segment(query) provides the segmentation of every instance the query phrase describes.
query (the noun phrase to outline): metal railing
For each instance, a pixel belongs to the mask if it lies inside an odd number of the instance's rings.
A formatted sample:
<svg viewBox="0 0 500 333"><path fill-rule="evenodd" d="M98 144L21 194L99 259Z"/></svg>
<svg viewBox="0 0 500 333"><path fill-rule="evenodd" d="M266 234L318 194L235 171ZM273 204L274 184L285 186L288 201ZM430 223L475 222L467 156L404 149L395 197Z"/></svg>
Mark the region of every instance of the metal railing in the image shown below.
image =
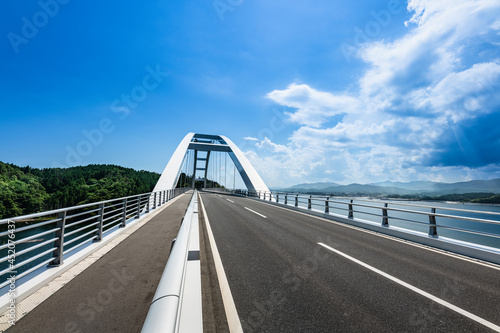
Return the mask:
<svg viewBox="0 0 500 333"><path fill-rule="evenodd" d="M186 274L191 227L198 228L197 202L197 191L195 190L188 206L177 236L174 242L165 268L152 301L151 305L141 331L142 333L163 332L179 332L181 311L193 311L193 309L182 309L183 292ZM191 320L196 320L196 318L191 317ZM191 312L191 316L196 315Z"/></svg>
<svg viewBox="0 0 500 333"><path fill-rule="evenodd" d="M447 230L487 237L494 239L494 247L500 248L500 212L474 210L449 207L442 207L438 205L432 206L390 201L347 198L343 200L332 199L328 196L316 196L292 193L237 190L232 193L244 196L253 197L263 200L306 209L329 214L336 214L349 219L371 216L370 222L378 221L382 227L389 227L397 221L426 227L429 236L436 237L442 232L438 230ZM454 225L444 220L454 220L471 222L483 226L494 226L495 232L481 230L481 228L469 228ZM466 215L488 216L492 218L480 218ZM452 212L450 214L442 212Z"/></svg>
<svg viewBox="0 0 500 333"><path fill-rule="evenodd" d="M39 269L46 266L50 267L62 265L67 257L91 242L98 242L102 240L106 233L121 227L125 227L128 223L155 209L188 190L187 187L169 190L153 192L49 211L0 220L0 282L0 290L13 282L11 275L15 274L14 280L18 280Z"/></svg>

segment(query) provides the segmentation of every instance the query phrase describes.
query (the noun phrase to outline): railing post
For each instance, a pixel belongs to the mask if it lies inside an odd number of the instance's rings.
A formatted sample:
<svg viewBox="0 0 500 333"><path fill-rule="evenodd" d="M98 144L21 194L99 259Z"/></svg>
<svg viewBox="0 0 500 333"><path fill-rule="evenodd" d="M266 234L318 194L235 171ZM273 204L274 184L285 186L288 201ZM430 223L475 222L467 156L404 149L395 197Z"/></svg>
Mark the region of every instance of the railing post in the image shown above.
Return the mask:
<svg viewBox="0 0 500 333"><path fill-rule="evenodd" d="M308 199L308 208L309 210L312 209L312 195L310 195Z"/></svg>
<svg viewBox="0 0 500 333"><path fill-rule="evenodd" d="M98 242L102 240L103 236L103 232L104 214L105 205L103 202L99 207L99 215L96 234L96 239L95 237L94 242Z"/></svg>
<svg viewBox="0 0 500 333"><path fill-rule="evenodd" d="M146 213L149 213L150 211L150 197L148 196L146 196L147 201L146 204Z"/></svg>
<svg viewBox="0 0 500 333"><path fill-rule="evenodd" d="M328 214L329 212L329 196L325 201L325 213Z"/></svg>
<svg viewBox="0 0 500 333"><path fill-rule="evenodd" d="M126 226L127 214L127 199L126 197L123 201L122 214L122 224L121 222L120 227L124 227Z"/></svg>
<svg viewBox="0 0 500 333"><path fill-rule="evenodd" d="M386 207L382 209L382 216L383 214L382 222L382 226L389 226L388 217L388 210L386 208L388 207L388 203L384 203L384 207Z"/></svg>
<svg viewBox="0 0 500 333"><path fill-rule="evenodd" d="M349 205L348 204L349 210L348 217L351 218L355 217L353 215L353 199L351 199Z"/></svg>
<svg viewBox="0 0 500 333"><path fill-rule="evenodd" d="M164 189L163 194L163 205L166 201L166 192Z"/></svg>
<svg viewBox="0 0 500 333"><path fill-rule="evenodd" d="M430 223L429 230L429 236L438 236L436 224L436 219L435 215L429 215L429 225ZM435 214L436 212L436 208L431 208L431 214Z"/></svg>
<svg viewBox="0 0 500 333"><path fill-rule="evenodd" d="M141 196L139 196L137 201L138 201L136 216L136 219L139 219L140 218L141 204Z"/></svg>
<svg viewBox="0 0 500 333"><path fill-rule="evenodd" d="M153 209L156 209L157 207L157 192L154 192L154 200Z"/></svg>
<svg viewBox="0 0 500 333"><path fill-rule="evenodd" d="M279 203L279 194L276 194L276 202Z"/></svg>
<svg viewBox="0 0 500 333"><path fill-rule="evenodd" d="M269 201L272 201L272 192L270 192Z"/></svg>
<svg viewBox="0 0 500 333"><path fill-rule="evenodd" d="M49 267L53 267L62 265L64 260L64 238L65 226L67 211L58 214L58 218L60 219L57 223L57 228L59 229L56 233L57 240L55 241L55 245L57 249L53 252L54 259L48 265Z"/></svg>
<svg viewBox="0 0 500 333"><path fill-rule="evenodd" d="M287 205L287 193L285 193L285 195L284 204Z"/></svg>
<svg viewBox="0 0 500 333"><path fill-rule="evenodd" d="M295 197L295 207L298 207L298 193Z"/></svg>

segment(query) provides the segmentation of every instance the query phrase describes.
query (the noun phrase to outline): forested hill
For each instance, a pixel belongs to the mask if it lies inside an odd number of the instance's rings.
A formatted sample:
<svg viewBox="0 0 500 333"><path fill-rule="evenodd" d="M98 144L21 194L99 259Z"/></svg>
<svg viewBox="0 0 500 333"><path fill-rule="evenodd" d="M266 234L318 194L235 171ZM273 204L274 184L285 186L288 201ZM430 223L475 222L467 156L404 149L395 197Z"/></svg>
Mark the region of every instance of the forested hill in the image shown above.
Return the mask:
<svg viewBox="0 0 500 333"><path fill-rule="evenodd" d="M53 168L39 169L27 167L20 167L0 162L0 218L5 218L76 205L143 193L152 191L160 175L154 172L140 171L113 165L92 165L67 168Z"/></svg>

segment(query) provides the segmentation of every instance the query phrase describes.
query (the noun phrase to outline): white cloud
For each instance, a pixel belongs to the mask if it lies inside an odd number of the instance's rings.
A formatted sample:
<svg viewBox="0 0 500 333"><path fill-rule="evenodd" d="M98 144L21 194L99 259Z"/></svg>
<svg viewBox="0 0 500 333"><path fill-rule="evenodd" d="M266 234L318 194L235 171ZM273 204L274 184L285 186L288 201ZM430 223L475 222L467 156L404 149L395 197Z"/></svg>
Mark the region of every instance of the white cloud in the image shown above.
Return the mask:
<svg viewBox="0 0 500 333"><path fill-rule="evenodd" d="M480 39L494 48L491 36L496 36L499 30L500 2L491 0L459 1L409 0L408 9L414 14L406 24L409 30L406 35L392 42L379 41L365 44L360 47L359 54L367 66L359 81L359 90L355 93L320 91L306 84L291 84L286 89L270 91L267 97L279 104L296 110L288 113L290 120L301 126L290 136L288 144L278 144L266 139L256 143L257 154L253 153L248 156L271 185L290 185L298 182L327 180L345 182L366 182L388 180L442 180L449 181L500 176L500 167L495 165L473 168L461 166L428 166L428 159L443 148L442 138L455 124L494 112L500 107L498 88L500 81L500 60L493 57L488 58L472 57Z"/></svg>
<svg viewBox="0 0 500 333"><path fill-rule="evenodd" d="M274 90L266 96L275 102L288 107L297 109L297 111L289 114L291 121L304 125L318 127L332 116L355 112L358 110L358 102L355 98L345 95L337 95L325 92L318 91L304 84L299 85L292 84L284 90Z"/></svg>

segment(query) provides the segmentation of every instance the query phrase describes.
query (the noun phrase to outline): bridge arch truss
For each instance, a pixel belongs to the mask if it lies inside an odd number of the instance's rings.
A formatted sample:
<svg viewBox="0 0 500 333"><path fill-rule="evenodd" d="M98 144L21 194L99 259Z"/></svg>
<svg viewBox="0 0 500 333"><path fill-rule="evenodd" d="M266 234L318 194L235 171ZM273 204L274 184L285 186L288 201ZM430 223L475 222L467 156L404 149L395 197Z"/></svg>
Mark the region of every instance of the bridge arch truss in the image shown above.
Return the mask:
<svg viewBox="0 0 500 333"><path fill-rule="evenodd" d="M194 179L197 171L204 171L205 176L204 178L206 187L207 174L211 152L225 152L229 155L244 183L249 191L256 191L269 192L268 188L260 176L242 152L231 140L224 136L193 133L188 133L178 146L160 177L153 191L159 191L172 189L177 186L181 173L184 164L187 156L188 150L194 150L193 177L193 187L194 185ZM207 152L205 157L199 158L197 152ZM202 168L196 167L201 159L205 162Z"/></svg>

